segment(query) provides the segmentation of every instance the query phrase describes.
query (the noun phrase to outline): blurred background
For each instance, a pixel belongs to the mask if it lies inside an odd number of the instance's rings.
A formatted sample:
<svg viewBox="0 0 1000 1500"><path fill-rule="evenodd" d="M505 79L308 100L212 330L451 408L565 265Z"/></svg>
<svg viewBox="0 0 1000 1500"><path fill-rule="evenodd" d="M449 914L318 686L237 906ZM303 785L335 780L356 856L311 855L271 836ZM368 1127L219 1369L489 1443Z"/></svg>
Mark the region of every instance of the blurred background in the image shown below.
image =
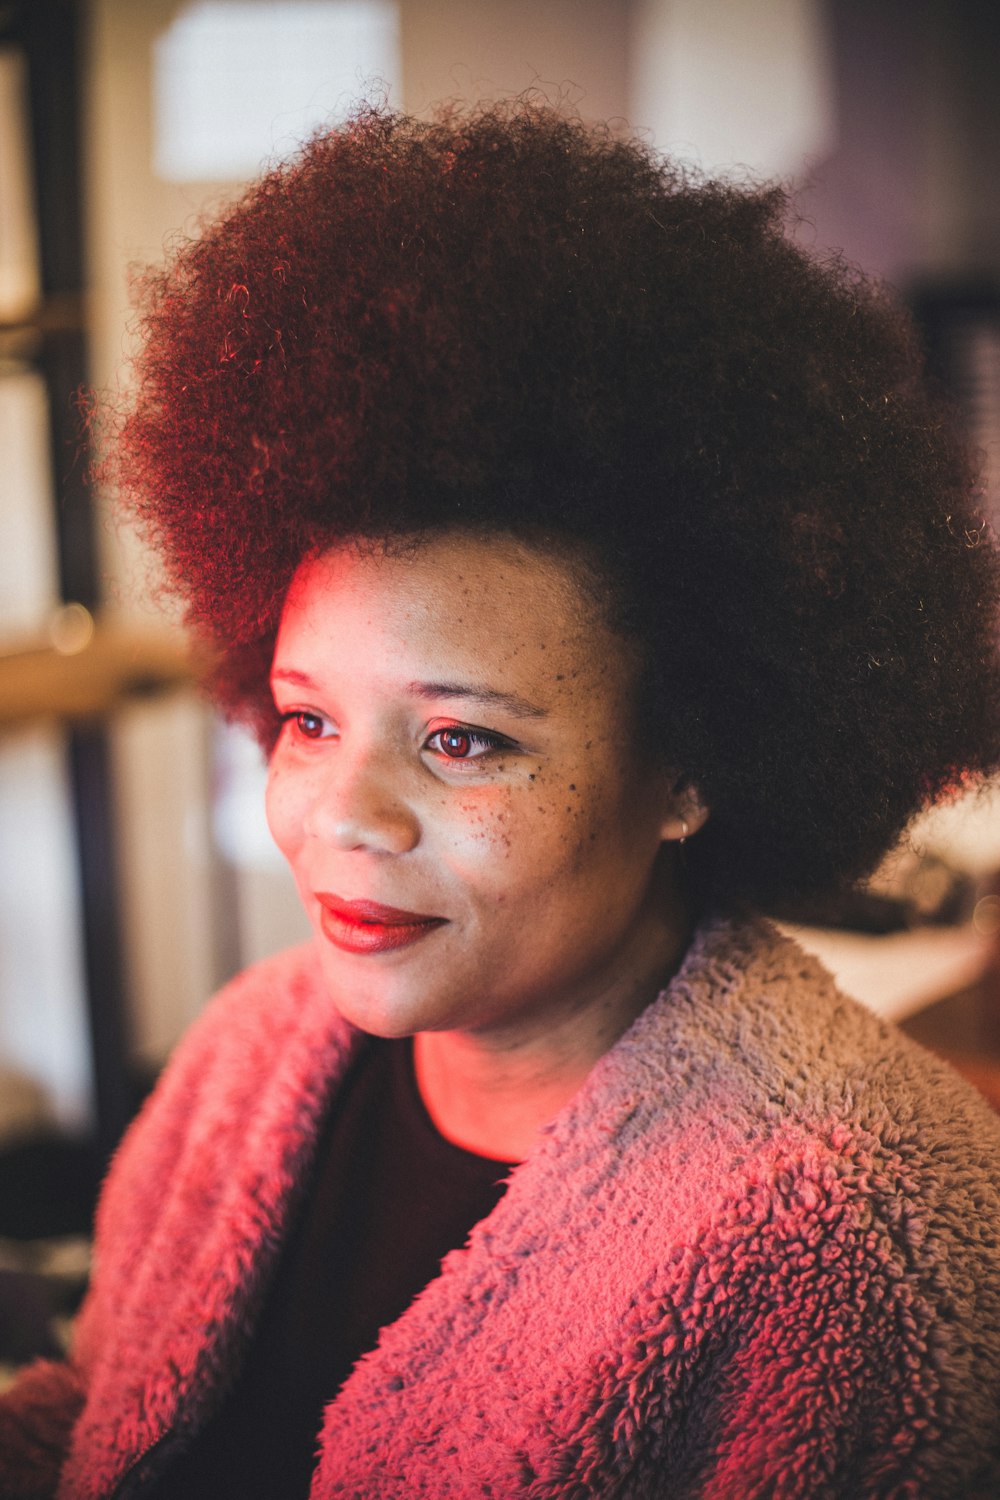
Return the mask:
<svg viewBox="0 0 1000 1500"><path fill-rule="evenodd" d="M0 1L0 1236L14 1265L41 1241L85 1231L101 1164L177 1038L215 988L246 962L306 935L304 919L263 823L261 759L244 735L221 726L194 691L184 639L156 590L156 570L103 495L89 492L76 391L115 385L128 348L130 269L150 261L316 127L373 92L418 115L442 99L505 95L533 87L709 170L782 178L797 190L796 234L817 251L836 250L887 279L916 312L932 366L954 393L981 454L992 506L1000 494L1000 14L994 0L74 0ZM954 1059L999 1101L1000 1025L995 951L1000 903L1000 804L980 796L933 815L852 907L814 915L805 939L826 956L848 989Z"/></svg>

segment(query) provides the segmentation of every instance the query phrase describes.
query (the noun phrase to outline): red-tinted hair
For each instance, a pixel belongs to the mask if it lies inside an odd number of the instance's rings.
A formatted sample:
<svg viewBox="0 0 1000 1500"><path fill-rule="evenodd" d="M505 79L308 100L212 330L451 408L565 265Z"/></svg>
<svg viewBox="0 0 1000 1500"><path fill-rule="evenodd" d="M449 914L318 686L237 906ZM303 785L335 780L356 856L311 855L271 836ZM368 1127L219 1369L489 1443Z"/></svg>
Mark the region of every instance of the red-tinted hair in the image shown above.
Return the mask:
<svg viewBox="0 0 1000 1500"><path fill-rule="evenodd" d="M961 771L990 771L998 760L997 564L963 450L922 387L908 323L880 292L836 263L818 263L786 238L781 193L692 180L639 145L527 102L446 115L431 124L368 108L269 175L145 283L134 401L119 418L114 466L122 494L161 548L192 625L220 654L216 690L224 706L253 722L266 745L275 728L265 678L284 593L300 558L343 537L411 535L456 526L582 545L599 563L617 622L644 643L643 731L698 784L714 815L694 846L717 895L764 901L831 888L869 869L921 802Z"/></svg>

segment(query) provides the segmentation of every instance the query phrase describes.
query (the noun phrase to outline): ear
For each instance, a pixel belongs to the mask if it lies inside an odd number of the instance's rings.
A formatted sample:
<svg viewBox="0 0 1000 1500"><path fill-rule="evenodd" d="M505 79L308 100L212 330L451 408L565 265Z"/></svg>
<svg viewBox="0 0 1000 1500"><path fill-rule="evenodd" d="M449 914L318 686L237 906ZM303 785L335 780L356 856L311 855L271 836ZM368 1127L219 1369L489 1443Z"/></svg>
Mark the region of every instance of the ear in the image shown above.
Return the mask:
<svg viewBox="0 0 1000 1500"><path fill-rule="evenodd" d="M682 776L675 779L670 798L670 805L661 826L661 840L683 843L685 839L699 831L704 825L709 816L710 810L703 800L697 788L686 777Z"/></svg>

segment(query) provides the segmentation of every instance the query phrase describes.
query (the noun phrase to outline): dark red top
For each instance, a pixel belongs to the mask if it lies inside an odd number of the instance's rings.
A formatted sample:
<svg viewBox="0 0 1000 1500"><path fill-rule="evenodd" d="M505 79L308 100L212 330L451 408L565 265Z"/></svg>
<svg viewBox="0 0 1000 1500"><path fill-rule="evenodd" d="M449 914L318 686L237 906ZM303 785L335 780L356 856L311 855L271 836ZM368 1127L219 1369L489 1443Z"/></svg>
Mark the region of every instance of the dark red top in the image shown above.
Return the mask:
<svg viewBox="0 0 1000 1500"><path fill-rule="evenodd" d="M324 1124L310 1187L282 1254L241 1374L216 1416L146 1493L155 1500L220 1500L230 1494L248 1500L291 1500L308 1496L323 1408L338 1390L359 1356L375 1346L380 1328L395 1320L438 1271L442 1256L464 1243L472 1226L487 1215L501 1198L511 1164L477 1156L446 1141L431 1123L416 1086L411 1040L370 1040L355 1061Z"/></svg>

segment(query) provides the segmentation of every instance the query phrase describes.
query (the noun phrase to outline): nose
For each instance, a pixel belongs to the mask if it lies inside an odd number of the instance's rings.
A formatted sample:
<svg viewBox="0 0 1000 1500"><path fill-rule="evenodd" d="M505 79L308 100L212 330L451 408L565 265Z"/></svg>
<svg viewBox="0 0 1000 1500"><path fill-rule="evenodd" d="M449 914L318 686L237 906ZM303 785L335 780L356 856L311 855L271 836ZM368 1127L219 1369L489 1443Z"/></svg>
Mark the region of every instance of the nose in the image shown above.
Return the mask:
<svg viewBox="0 0 1000 1500"><path fill-rule="evenodd" d="M351 758L342 749L331 757L316 787L305 816L305 833L343 851L360 850L389 854L401 854L413 849L419 840L419 821L402 794L398 778L386 758L373 754L359 754Z"/></svg>

